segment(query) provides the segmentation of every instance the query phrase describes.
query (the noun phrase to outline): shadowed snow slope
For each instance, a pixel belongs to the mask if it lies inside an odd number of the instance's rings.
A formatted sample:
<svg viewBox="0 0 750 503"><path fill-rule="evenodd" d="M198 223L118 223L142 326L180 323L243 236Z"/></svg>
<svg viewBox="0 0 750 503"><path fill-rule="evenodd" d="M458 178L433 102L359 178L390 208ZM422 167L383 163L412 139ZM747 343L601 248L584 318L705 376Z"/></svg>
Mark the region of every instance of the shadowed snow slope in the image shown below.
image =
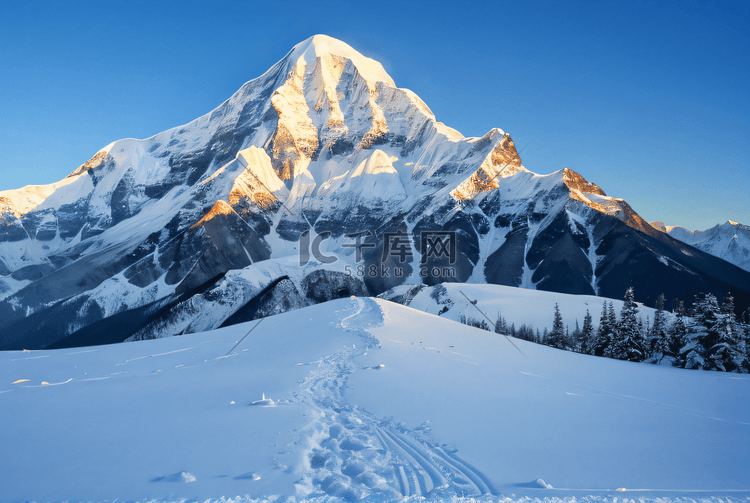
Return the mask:
<svg viewBox="0 0 750 503"><path fill-rule="evenodd" d="M585 356L515 340L523 355L503 337L382 300L351 297L260 320L199 334L84 349L0 353L0 500L115 500L285 496L395 499L422 495L444 498L502 495L607 499L605 490L639 489L638 497L669 499L695 496L691 491L709 491L699 497L731 496L745 502L750 495L750 428L746 406L750 401L750 377L743 375L689 371ZM261 397L274 401L275 407L249 406Z"/></svg>

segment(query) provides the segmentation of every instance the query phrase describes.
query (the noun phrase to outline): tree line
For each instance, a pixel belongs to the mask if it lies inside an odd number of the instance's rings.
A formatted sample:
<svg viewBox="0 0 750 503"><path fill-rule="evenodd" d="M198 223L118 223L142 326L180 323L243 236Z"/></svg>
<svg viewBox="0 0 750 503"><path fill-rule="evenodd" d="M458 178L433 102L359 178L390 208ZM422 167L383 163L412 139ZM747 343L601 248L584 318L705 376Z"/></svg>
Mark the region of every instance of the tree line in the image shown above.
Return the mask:
<svg viewBox="0 0 750 503"><path fill-rule="evenodd" d="M555 304L551 331L545 328L543 332L526 325L516 328L514 324L509 325L499 313L494 328L495 332L566 350L592 355L630 361L672 365L681 368L750 373L750 310L746 311L738 318L735 313L734 298L730 295L725 296L721 304L713 294L697 294L692 309L688 312L681 302L676 303L676 308L671 314L664 311L664 295L658 298L653 323L644 324L634 297L633 287L625 292L623 305L618 318L613 303L604 301L598 327L594 327L593 319L588 309L581 328L577 324L572 333L565 325L558 304ZM460 322L488 330L492 329L485 320L477 321L462 315Z"/></svg>

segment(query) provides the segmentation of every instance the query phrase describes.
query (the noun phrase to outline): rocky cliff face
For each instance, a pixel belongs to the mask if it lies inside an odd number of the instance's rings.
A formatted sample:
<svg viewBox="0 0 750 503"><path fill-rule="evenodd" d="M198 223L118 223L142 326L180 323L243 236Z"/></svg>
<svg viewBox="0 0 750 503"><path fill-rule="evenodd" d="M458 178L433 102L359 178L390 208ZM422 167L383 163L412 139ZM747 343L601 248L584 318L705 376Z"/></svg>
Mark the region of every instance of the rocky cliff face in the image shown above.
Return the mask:
<svg viewBox="0 0 750 503"><path fill-rule="evenodd" d="M640 300L648 302L660 293L689 300L696 291L733 292L739 305L750 303L750 274L654 230L627 205L568 169L541 176L524 168L510 135L496 128L480 138L468 138L437 121L428 107L412 91L397 88L380 64L361 55L342 42L317 35L300 44L263 75L247 83L218 108L192 122L144 140L123 139L110 144L59 183L0 192L0 349L68 346L172 335L210 328L345 295L378 294L397 285L435 284L446 281L486 282L566 292L621 297L626 288L633 285Z"/></svg>

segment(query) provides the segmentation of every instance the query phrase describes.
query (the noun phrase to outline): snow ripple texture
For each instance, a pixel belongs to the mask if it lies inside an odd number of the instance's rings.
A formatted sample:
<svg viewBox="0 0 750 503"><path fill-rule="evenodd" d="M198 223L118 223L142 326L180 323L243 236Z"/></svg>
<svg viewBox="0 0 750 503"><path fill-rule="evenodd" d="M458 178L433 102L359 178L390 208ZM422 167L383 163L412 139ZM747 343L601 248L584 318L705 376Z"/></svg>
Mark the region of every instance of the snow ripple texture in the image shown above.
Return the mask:
<svg viewBox="0 0 750 503"><path fill-rule="evenodd" d="M348 500L369 499L401 499L405 497L435 497L441 500L467 496L478 497L498 494L486 477L468 463L458 457L453 449L433 443L429 437L430 428L428 422L412 430L390 418L379 418L356 406L349 406L343 397L347 376L359 370L376 370L357 366L352 358L377 347L379 343L366 329L383 324L383 314L379 306L371 299L353 298L350 306L340 312L339 328L358 334L364 342L363 346L344 349L322 360L318 368L303 384L297 398L314 409L315 421L310 438L307 473L298 484L299 491L307 497L316 498L325 495Z"/></svg>
<svg viewBox="0 0 750 503"><path fill-rule="evenodd" d="M452 503L572 503L750 503L750 498L718 497L654 497L646 498L642 497L596 496L592 495L581 497L514 497L498 496L466 497L456 496L438 499L442 501ZM130 503L262 503L274 501L278 503L283 501L290 502L304 501L311 503L326 503L342 501L340 498L328 496L309 497L302 500L294 498L282 499L273 497L269 498L252 498L246 497L222 498L199 500L192 498L168 499L146 499ZM421 496L413 496L399 498L395 500L404 503L429 501L434 499ZM386 501L388 500L368 497L368 501Z"/></svg>

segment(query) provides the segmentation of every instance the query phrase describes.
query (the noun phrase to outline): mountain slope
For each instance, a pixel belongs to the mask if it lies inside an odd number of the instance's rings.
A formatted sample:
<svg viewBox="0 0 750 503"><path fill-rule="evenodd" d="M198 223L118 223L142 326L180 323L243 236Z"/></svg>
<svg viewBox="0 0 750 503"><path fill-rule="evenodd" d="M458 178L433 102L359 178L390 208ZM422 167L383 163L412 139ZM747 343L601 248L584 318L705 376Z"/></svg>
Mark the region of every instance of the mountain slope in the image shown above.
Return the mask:
<svg viewBox="0 0 750 503"><path fill-rule="evenodd" d="M262 303L249 292L277 297L265 288L293 288L298 297L289 307L355 293L378 294L398 285L450 281L487 283L620 298L627 287L635 286L637 299L651 304L660 293L690 301L699 290L721 295L731 290L740 309L750 304L750 274L654 230L623 200L611 197L570 169L539 176L524 167L509 134L495 128L480 138L468 138L437 121L428 107L412 91L397 88L382 66L333 38L318 35L299 44L265 74L243 85L230 99L203 117L145 140L125 139L108 145L61 182L0 193L0 349L40 348L92 339L91 325L130 312L132 322L111 333L101 342L179 334L198 329L187 317L211 319L199 329L217 328L247 303ZM264 283L244 291L242 277L262 278ZM323 278L327 292L311 287ZM223 305L220 317L205 311Z"/></svg>
<svg viewBox="0 0 750 503"><path fill-rule="evenodd" d="M206 333L87 349L0 353L0 439L5 455L0 457L1 501L152 501L192 499L274 499L289 496L326 501L333 495L350 501L368 497L380 501L427 498L502 498L509 501L612 501L612 492L623 487L649 502L746 501L748 464L746 404L750 398L749 376L733 374L731 379L715 374L589 357L517 340L522 355L501 336L378 299L344 299ZM549 321L550 312L531 322L538 327ZM542 292L526 292L531 300ZM234 345L253 328L252 335Z"/></svg>

